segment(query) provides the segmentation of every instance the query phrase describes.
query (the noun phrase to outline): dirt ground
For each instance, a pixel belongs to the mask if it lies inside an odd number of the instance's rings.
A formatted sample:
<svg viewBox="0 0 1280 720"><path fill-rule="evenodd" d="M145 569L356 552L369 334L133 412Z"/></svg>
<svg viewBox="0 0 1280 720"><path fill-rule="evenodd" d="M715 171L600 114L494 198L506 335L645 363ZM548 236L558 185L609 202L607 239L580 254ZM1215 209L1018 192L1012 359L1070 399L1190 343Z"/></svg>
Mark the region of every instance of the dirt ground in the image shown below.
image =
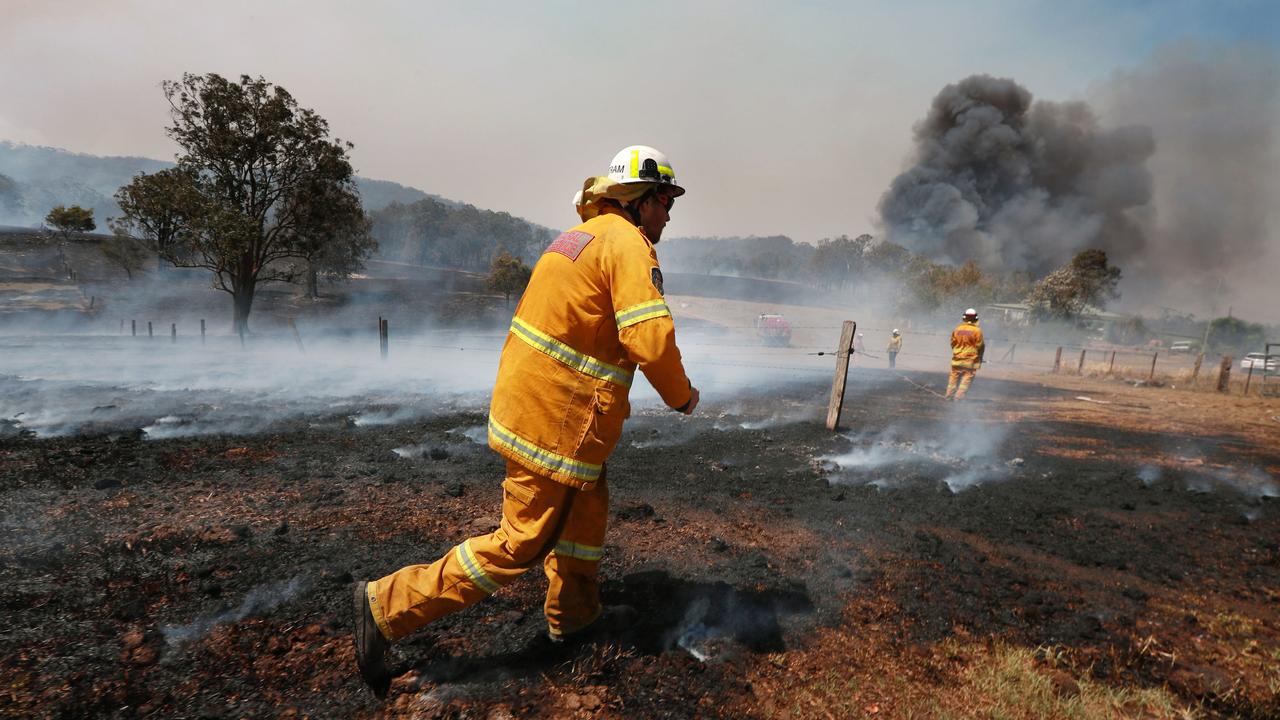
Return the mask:
<svg viewBox="0 0 1280 720"><path fill-rule="evenodd" d="M868 363L852 369L841 433L822 427L830 378L802 373L780 387L721 402L710 391L692 419L639 409L609 466L613 513L603 569L605 600L638 608L639 626L568 650L548 651L538 643L545 579L536 571L473 608L436 623L393 650L399 675L385 703L368 696L353 669L348 602L351 581L434 559L461 540L496 526L502 465L477 439L484 415L464 412L395 426L355 427L338 415L300 418L261 435L144 440L137 432L43 439L12 435L0 441L0 607L0 714L11 717L447 717L451 718L1280 717L1280 405L1277 401L1185 392L995 367L980 374L965 404L940 400L945 374L907 367L895 373Z"/></svg>

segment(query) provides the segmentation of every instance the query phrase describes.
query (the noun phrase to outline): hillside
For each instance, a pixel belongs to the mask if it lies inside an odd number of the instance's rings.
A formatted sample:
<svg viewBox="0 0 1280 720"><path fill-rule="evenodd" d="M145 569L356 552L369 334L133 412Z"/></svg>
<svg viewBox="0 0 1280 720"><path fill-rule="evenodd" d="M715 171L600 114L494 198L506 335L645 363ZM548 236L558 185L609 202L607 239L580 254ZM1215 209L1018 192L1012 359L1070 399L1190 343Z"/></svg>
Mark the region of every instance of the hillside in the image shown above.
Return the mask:
<svg viewBox="0 0 1280 720"><path fill-rule="evenodd" d="M129 156L98 156L55 148L0 141L0 225L37 227L49 209L59 204L74 204L93 209L100 226L105 219L120 214L112 198L116 191L138 173L149 173L173 166L172 162ZM396 203L410 203L429 198L455 207L459 203L390 181L358 177L357 182L366 211L375 211Z"/></svg>

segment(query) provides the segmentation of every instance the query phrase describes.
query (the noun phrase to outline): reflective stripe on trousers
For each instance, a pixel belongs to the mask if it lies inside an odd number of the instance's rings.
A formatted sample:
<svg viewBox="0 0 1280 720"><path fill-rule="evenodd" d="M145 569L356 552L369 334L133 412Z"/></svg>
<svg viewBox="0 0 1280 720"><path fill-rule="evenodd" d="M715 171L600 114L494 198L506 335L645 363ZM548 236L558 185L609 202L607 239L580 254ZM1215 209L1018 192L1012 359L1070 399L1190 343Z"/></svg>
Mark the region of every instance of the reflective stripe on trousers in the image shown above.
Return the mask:
<svg viewBox="0 0 1280 720"><path fill-rule="evenodd" d="M448 614L477 603L542 561L549 583L544 611L552 634L572 633L594 620L600 611L597 571L607 524L608 491L604 473L591 490L578 490L531 472L517 463L508 461L500 526L494 532L466 540L429 565L410 565L369 584L368 594L375 619L387 638L397 640Z"/></svg>

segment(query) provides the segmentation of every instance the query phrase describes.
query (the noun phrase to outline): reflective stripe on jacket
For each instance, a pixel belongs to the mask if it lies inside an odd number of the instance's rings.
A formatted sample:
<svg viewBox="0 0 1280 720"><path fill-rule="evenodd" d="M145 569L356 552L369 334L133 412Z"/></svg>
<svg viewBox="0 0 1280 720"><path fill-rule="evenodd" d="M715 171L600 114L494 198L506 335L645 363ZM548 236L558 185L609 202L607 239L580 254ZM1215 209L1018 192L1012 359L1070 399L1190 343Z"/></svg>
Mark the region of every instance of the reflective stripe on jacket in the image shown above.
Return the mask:
<svg viewBox="0 0 1280 720"><path fill-rule="evenodd" d="M661 274L653 245L613 206L556 238L538 261L516 311L503 349L490 410L489 445L497 452L539 474L575 487L589 487L597 480L630 412L628 393L637 366L667 404L677 409L691 400L691 390L675 340L672 316L661 292Z"/></svg>
<svg viewBox="0 0 1280 720"><path fill-rule="evenodd" d="M985 345L982 331L976 321L963 321L956 327L951 336L952 359L951 368L976 369L982 361L985 349Z"/></svg>

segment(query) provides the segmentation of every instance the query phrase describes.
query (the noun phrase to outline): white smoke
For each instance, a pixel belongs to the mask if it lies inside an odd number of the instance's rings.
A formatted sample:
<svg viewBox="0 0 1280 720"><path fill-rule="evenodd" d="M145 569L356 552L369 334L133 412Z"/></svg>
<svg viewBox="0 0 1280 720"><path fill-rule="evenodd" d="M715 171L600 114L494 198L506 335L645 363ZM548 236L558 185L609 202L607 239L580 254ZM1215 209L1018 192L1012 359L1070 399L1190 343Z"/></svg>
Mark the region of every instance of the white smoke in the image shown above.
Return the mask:
<svg viewBox="0 0 1280 720"><path fill-rule="evenodd" d="M219 612L202 615L186 625L161 627L161 632L169 646L174 647L199 639L219 625L235 622L251 617L264 615L280 605L292 599L307 588L308 582L301 576L296 576L285 581L256 586L247 593L239 606Z"/></svg>

